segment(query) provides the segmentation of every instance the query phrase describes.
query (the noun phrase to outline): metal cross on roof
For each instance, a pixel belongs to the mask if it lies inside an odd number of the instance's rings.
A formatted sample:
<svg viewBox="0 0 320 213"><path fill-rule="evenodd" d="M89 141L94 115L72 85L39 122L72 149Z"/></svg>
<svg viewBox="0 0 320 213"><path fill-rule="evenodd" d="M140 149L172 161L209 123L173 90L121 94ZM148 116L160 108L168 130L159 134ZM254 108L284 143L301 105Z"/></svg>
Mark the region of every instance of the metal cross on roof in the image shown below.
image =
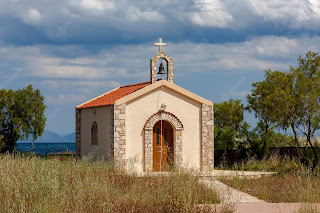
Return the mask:
<svg viewBox="0 0 320 213"><path fill-rule="evenodd" d="M159 41L160 42L155 42L154 44L155 46L159 46L159 52L162 52L161 48L162 46L166 46L167 44L166 43L162 43L162 39L160 36Z"/></svg>

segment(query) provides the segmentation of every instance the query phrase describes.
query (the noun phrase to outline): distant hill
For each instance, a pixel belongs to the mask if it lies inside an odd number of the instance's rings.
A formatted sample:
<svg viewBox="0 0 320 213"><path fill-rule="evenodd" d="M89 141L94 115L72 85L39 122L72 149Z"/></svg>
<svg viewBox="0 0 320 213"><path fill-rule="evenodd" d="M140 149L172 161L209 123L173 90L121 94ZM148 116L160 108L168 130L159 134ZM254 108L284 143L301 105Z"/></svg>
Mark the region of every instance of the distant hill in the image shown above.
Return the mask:
<svg viewBox="0 0 320 213"><path fill-rule="evenodd" d="M44 131L43 135L40 137L37 138L39 139L34 142L38 142L47 143L62 142L71 142L75 143L75 133L72 133L65 136L62 136L58 134L51 131ZM18 141L18 143L31 143L32 141L32 137L28 137L30 138L28 140Z"/></svg>

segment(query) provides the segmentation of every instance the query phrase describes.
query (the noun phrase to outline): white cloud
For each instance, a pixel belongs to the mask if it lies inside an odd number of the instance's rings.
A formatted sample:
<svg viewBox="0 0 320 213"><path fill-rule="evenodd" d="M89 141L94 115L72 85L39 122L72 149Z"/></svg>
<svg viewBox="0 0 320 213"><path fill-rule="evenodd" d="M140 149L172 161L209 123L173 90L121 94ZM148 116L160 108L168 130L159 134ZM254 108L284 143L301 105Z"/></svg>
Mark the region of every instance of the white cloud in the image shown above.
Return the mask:
<svg viewBox="0 0 320 213"><path fill-rule="evenodd" d="M0 47L0 64L3 68L15 72L20 69L19 76L23 77L40 78L47 81L46 83L52 87L59 87L53 79L70 80L74 82L89 81L85 83L96 84L102 87L102 83L93 83L103 81L116 81L119 79L148 79L149 71L149 60L157 50L152 43L142 45L123 45L117 46L112 49L107 49L93 55L83 50L83 57L67 58L50 55L47 49L56 48L53 46L36 46L22 47L6 46ZM284 70L288 69L289 65L295 63L299 55L303 55L309 50L318 51L317 46L320 46L320 37L310 37L290 38L271 36L265 36L248 41L237 43L215 44L199 44L187 42L174 44L169 42L164 50L168 55L174 59L175 74L189 75L193 72L240 72L244 73L262 71L269 68ZM67 51L74 50L81 52L81 49L70 46L68 46ZM112 86L118 86L117 82Z"/></svg>
<svg viewBox="0 0 320 213"><path fill-rule="evenodd" d="M39 11L35 9L31 9L26 12L22 14L22 18L25 23L30 24L35 24L39 23L41 19L41 15Z"/></svg>
<svg viewBox="0 0 320 213"><path fill-rule="evenodd" d="M309 0L310 4L310 6L313 11L314 12L319 15L320 15L320 1L318 0Z"/></svg>
<svg viewBox="0 0 320 213"><path fill-rule="evenodd" d="M110 80L112 81L77 81L73 83L71 83L75 86L81 86L98 87L105 87L110 88L119 87L120 85L120 83L116 81Z"/></svg>
<svg viewBox="0 0 320 213"><path fill-rule="evenodd" d="M112 80L91 80L93 81L85 80L80 80L74 79L71 83L70 80L42 80L40 83L41 86L44 86L52 88L56 88L70 86L79 86L89 88L96 88L100 87L111 88L119 87L120 85L120 83L116 81Z"/></svg>
<svg viewBox="0 0 320 213"><path fill-rule="evenodd" d="M195 12L191 13L190 17L189 17L194 24L207 27L228 27L229 24L233 22L233 18L232 15L227 12L225 7L223 3L218 0L195 0L195 6L201 11L199 12Z"/></svg>
<svg viewBox="0 0 320 213"><path fill-rule="evenodd" d="M44 80L39 83L43 86L45 86L51 88L59 88L59 85L57 81L51 80Z"/></svg>
<svg viewBox="0 0 320 213"><path fill-rule="evenodd" d="M127 15L127 19L131 21L144 21L159 22L163 22L165 21L165 17L157 12L158 11L142 11L138 8L136 7L131 6L133 7L129 7L126 13Z"/></svg>
<svg viewBox="0 0 320 213"><path fill-rule="evenodd" d="M247 97L248 94L251 94L251 92L247 91L231 91L230 94L230 96L237 98L243 98Z"/></svg>
<svg viewBox="0 0 320 213"><path fill-rule="evenodd" d="M318 28L318 26L314 26L314 22L320 19L320 4L318 0L293 0L289 1L285 0L270 0L266 1L256 0L249 0L252 6L254 13L264 18L265 20L279 22L284 24L288 24L290 28L294 29L309 28Z"/></svg>
<svg viewBox="0 0 320 213"><path fill-rule="evenodd" d="M63 94L59 94L56 96L51 96L49 95L45 97L46 101L50 104L63 104L76 103L83 102L85 101L87 97L83 95Z"/></svg>
<svg viewBox="0 0 320 213"><path fill-rule="evenodd" d="M290 54L295 48L299 49L299 40L295 39L289 39L284 37L268 36L269 37L265 37L257 44L256 48L256 52L261 55L269 56L280 55L283 57Z"/></svg>
<svg viewBox="0 0 320 213"><path fill-rule="evenodd" d="M41 16L40 15L40 14L37 10L33 9L32 9L28 11L28 15L30 19L31 20L35 22L39 21Z"/></svg>
<svg viewBox="0 0 320 213"><path fill-rule="evenodd" d="M112 1L104 0L81 0L80 4L82 8L90 10L102 10L115 9L115 5L114 4Z"/></svg>

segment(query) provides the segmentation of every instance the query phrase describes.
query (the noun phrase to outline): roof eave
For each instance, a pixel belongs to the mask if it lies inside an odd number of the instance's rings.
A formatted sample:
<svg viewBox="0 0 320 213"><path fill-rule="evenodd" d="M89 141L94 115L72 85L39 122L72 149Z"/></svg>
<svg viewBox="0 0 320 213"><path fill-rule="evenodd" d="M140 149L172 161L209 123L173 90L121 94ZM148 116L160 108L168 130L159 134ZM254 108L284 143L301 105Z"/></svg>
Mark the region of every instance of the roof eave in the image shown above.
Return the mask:
<svg viewBox="0 0 320 213"><path fill-rule="evenodd" d="M99 98L112 92L120 88L121 87L118 87L110 91L99 96L92 99L81 104L77 106L76 105L76 109L82 109L81 105L82 106L90 102ZM84 108L93 108L91 107L83 107ZM106 104L105 106L107 106ZM93 107L95 107L94 105Z"/></svg>

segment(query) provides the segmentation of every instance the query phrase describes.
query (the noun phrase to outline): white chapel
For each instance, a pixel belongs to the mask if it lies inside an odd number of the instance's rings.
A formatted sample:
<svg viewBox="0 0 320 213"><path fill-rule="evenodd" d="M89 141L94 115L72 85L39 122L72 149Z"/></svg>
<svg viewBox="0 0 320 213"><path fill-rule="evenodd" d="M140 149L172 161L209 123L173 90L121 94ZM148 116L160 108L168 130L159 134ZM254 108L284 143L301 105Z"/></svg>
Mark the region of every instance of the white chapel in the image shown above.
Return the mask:
<svg viewBox="0 0 320 213"><path fill-rule="evenodd" d="M173 83L173 60L162 51L162 46L166 45L161 38L154 44L159 47L159 51L150 61L150 81L122 86L103 94L76 107L76 154L78 158L91 155L96 159L103 159L120 163L128 169L138 172L148 172L167 171L173 168L181 167L194 169L200 172L211 172L214 167L214 136L213 103ZM158 60L162 61L158 70L156 65Z"/></svg>

